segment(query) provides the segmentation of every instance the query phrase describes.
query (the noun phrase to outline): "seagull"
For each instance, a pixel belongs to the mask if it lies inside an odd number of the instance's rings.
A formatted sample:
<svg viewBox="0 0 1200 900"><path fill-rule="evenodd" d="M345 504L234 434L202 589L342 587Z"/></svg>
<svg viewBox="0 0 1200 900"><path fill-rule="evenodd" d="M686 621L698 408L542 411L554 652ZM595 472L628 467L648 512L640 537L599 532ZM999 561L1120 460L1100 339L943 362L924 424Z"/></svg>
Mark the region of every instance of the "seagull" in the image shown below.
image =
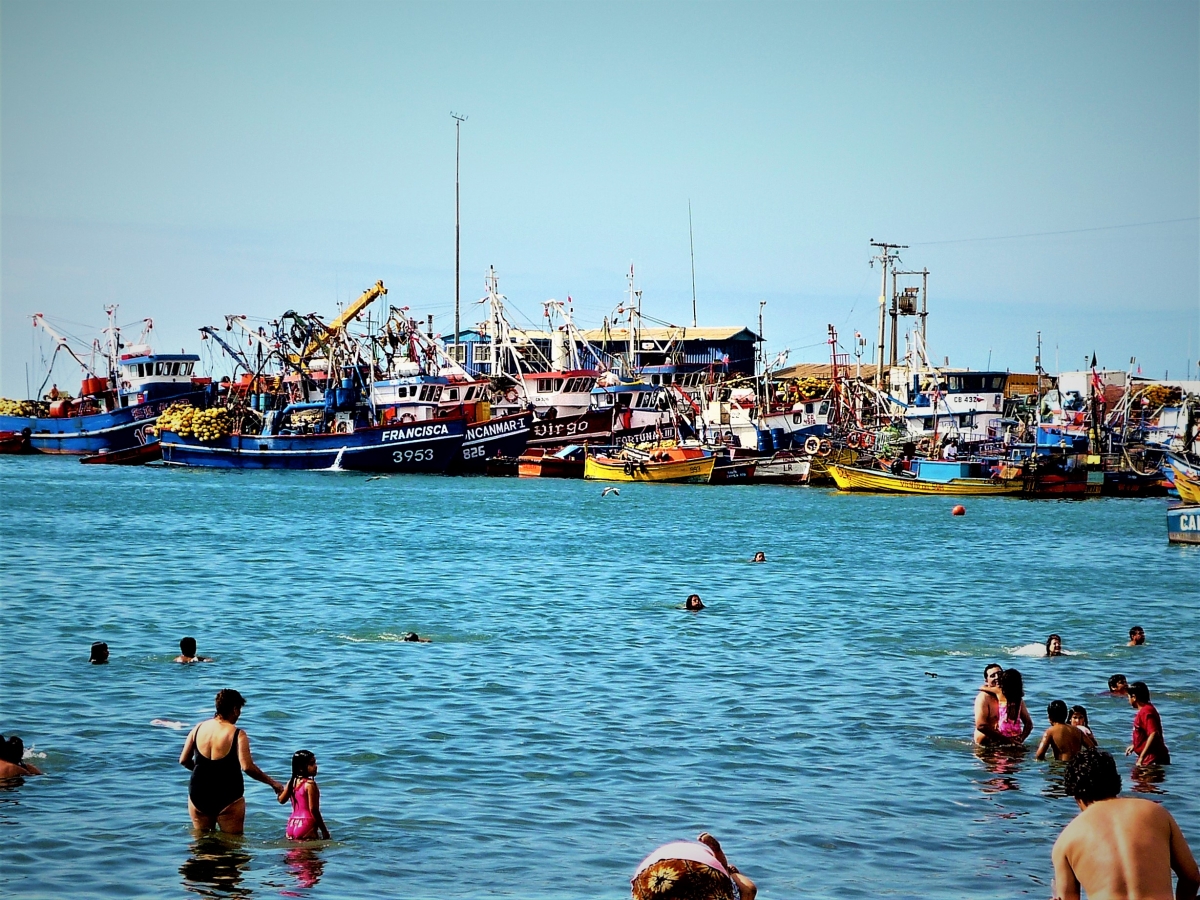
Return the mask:
<svg viewBox="0 0 1200 900"><path fill-rule="evenodd" d="M607 496L610 492L618 496L620 495L620 491L618 487L610 486L606 487L602 490L602 497Z"/></svg>
<svg viewBox="0 0 1200 900"><path fill-rule="evenodd" d="M376 480L383 479L391 477L390 475L376 475L367 478L366 481L368 482Z"/></svg>

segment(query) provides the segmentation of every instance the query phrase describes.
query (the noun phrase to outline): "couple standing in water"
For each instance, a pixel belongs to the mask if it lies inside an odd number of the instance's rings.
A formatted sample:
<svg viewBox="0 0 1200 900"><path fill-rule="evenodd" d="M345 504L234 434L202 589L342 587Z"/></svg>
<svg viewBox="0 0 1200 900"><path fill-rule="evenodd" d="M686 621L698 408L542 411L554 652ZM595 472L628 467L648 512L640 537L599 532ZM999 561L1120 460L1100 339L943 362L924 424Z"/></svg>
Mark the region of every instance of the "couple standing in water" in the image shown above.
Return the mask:
<svg viewBox="0 0 1200 900"><path fill-rule="evenodd" d="M1020 672L1015 669L1005 669L997 664L991 664L984 669L984 682L975 699L975 743L982 745L1018 745L1023 743L1033 729L1033 723L1024 702L1023 680Z"/></svg>
<svg viewBox="0 0 1200 900"><path fill-rule="evenodd" d="M292 800L293 812L287 827L287 837L297 840L312 840L320 833L327 840L330 836L320 811L319 790L316 784L317 760L308 750L297 751L292 758L292 776L285 786L261 770L253 761L248 734L236 725L246 701L238 691L224 688L215 697L216 715L194 727L185 741L179 763L192 772L189 787L189 811L193 825L199 831L219 831L238 835L244 832L245 808L243 773L273 788L280 804Z"/></svg>

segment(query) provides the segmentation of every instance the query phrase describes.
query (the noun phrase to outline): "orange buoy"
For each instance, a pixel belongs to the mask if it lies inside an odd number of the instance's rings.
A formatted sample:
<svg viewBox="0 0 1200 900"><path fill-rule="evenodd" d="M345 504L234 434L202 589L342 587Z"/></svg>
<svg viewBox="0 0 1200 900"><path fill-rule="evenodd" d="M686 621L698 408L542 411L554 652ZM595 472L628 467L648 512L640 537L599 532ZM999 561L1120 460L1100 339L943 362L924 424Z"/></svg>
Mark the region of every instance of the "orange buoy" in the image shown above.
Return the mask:
<svg viewBox="0 0 1200 900"><path fill-rule="evenodd" d="M955 505L952 510L952 515L957 516L961 516L965 515L966 511L965 506L961 505Z"/></svg>

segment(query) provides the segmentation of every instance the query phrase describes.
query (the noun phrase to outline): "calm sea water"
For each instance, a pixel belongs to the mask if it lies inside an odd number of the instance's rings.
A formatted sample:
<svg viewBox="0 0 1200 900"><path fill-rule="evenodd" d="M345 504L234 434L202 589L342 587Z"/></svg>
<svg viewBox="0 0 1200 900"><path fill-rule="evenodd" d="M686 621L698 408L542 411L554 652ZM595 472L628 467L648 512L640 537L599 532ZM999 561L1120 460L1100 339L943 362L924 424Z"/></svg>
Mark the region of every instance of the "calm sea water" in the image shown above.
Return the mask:
<svg viewBox="0 0 1200 900"><path fill-rule="evenodd" d="M966 518L951 518L947 499L858 496L805 488L626 485L618 498L587 482L80 467L74 459L0 458L0 558L3 564L0 731L20 733L48 775L0 790L0 894L10 897L626 897L632 868L655 845L710 829L767 897L1048 897L1050 845L1076 808L1061 792L1061 770L1028 757L981 759L970 746L972 700L985 664L996 659L1022 668L1038 735L1050 699L1085 704L1102 747L1122 753L1133 711L1101 693L1113 671L1152 685L1175 763L1152 789L1200 851L1200 549L1167 545L1163 501L1033 502L969 498ZM257 763L282 781L294 749L314 750L332 843L296 852L283 838L287 812L264 785L247 781L248 825L243 840L195 839L187 820L187 772L176 763L186 731L150 724L157 719L192 725L211 714L213 694L228 685L249 698L243 717ZM1054 630L1077 655L1053 660L1012 656L1005 649L1042 640ZM185 633L217 662L184 668L170 663ZM88 665L89 643L103 639L112 647L109 666ZM696 615L675 608L693 590L709 607ZM1148 647L1123 647L1133 623L1146 627ZM433 637L430 645L399 642L409 629ZM768 564L747 562L761 548Z"/></svg>

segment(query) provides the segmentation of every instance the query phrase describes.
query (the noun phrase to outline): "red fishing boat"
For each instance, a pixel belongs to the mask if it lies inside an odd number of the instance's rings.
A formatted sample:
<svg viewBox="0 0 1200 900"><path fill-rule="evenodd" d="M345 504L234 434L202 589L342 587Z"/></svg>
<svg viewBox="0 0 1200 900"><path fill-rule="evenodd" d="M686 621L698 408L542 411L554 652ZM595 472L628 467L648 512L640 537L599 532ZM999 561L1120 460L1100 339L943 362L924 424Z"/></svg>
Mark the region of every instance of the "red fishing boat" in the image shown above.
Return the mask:
<svg viewBox="0 0 1200 900"><path fill-rule="evenodd" d="M29 435L31 431L27 428L21 431L0 431L0 454L24 454L32 452Z"/></svg>

